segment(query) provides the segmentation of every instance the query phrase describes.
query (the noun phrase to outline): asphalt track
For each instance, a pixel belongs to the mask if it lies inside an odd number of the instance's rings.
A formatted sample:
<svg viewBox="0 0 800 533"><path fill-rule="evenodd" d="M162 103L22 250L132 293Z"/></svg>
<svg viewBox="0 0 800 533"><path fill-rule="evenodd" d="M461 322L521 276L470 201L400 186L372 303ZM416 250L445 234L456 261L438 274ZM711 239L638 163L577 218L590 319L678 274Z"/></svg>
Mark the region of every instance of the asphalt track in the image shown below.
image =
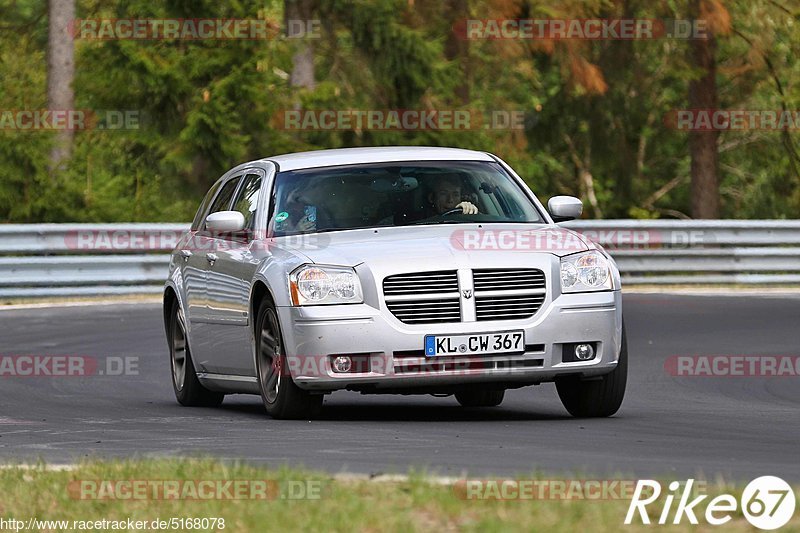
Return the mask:
<svg viewBox="0 0 800 533"><path fill-rule="evenodd" d="M341 392L326 397L321 419L312 421L276 421L267 417L257 396L228 396L220 409L184 408L176 403L171 389L166 345L158 305L147 303L0 311L0 354L79 355L98 357L138 357L138 375L76 377L0 377L0 463L41 459L65 464L89 457L140 457L212 456L272 465L292 464L333 472L405 473L412 469L448 476L556 474L682 478L699 475L744 481L770 473L800 483L800 377L674 377L664 370L665 360L671 355L800 355L800 296L701 296L628 293L623 299L631 353L627 397L620 412L611 419L577 420L566 415L551 384L510 391L500 408L466 410L458 406L453 398L372 396Z"/></svg>

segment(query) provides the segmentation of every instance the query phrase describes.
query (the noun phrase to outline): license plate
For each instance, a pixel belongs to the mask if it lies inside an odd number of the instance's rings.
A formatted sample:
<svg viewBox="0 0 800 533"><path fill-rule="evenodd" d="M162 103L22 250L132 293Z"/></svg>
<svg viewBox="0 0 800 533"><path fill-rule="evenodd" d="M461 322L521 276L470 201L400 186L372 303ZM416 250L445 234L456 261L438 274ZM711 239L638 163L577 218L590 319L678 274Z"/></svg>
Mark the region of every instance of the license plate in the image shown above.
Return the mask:
<svg viewBox="0 0 800 533"><path fill-rule="evenodd" d="M481 334L448 336L436 335L425 335L425 351L426 357L461 355L472 355L518 353L524 353L524 331L518 331Z"/></svg>

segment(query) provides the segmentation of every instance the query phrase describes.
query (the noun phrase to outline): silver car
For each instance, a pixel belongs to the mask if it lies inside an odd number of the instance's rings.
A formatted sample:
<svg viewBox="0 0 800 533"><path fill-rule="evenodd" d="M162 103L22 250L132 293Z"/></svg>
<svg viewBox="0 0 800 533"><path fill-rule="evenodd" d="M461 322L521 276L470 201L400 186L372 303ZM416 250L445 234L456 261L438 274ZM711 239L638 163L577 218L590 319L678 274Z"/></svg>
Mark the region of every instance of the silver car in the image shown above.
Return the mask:
<svg viewBox="0 0 800 533"><path fill-rule="evenodd" d="M627 373L627 350L622 318L620 279L616 265L601 247L556 223L578 217L583 207L577 198L558 196L548 201L549 214L519 176L503 161L489 153L447 148L389 147L329 150L276 156L239 165L222 176L207 193L188 232L172 253L163 302L175 394L181 405L218 406L226 393L260 394L268 413L274 418L309 418L320 411L324 395L341 389L369 393L452 395L464 407L489 407L501 404L505 390L554 381L565 408L577 418L614 415L623 400Z"/></svg>

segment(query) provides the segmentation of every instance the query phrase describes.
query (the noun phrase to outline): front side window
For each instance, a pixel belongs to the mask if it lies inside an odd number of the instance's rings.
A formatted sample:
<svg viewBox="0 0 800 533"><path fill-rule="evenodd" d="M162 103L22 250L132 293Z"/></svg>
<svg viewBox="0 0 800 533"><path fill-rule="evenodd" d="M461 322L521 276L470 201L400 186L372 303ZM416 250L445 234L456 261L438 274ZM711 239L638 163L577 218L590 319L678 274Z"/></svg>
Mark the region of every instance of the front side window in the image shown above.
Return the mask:
<svg viewBox="0 0 800 533"><path fill-rule="evenodd" d="M191 231L197 231L203 224L209 205L214 198L218 189L222 182L217 181L206 194L201 204L196 213L191 226Z"/></svg>
<svg viewBox="0 0 800 533"><path fill-rule="evenodd" d="M237 177L224 183L224 184L221 188L219 193L214 200L206 216L209 214L228 210L233 196L240 181L240 177Z"/></svg>
<svg viewBox="0 0 800 533"><path fill-rule="evenodd" d="M510 222L545 223L539 212L521 188L501 166L493 162L408 162L341 166L282 172L275 175L274 206L271 211L270 227L276 236L360 228L450 223L506 223Z"/></svg>
<svg viewBox="0 0 800 533"><path fill-rule="evenodd" d="M244 178L243 186L241 187L233 204L232 210L239 211L244 216L245 222L244 229L252 231L254 229L259 196L262 182L260 174L247 174Z"/></svg>

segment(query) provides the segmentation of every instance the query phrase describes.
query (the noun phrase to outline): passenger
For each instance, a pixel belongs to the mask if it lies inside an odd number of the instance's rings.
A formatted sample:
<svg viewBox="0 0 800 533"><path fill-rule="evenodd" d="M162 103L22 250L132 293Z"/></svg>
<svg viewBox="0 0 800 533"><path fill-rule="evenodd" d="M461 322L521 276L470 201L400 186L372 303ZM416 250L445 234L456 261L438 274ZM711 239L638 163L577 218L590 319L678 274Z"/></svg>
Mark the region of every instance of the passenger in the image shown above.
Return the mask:
<svg viewBox="0 0 800 533"><path fill-rule="evenodd" d="M308 233L335 227L328 211L324 206L324 202L327 195L319 179L310 183L304 180L288 193L285 204L280 207L280 211L275 215L274 222L275 231L283 234L300 233Z"/></svg>

